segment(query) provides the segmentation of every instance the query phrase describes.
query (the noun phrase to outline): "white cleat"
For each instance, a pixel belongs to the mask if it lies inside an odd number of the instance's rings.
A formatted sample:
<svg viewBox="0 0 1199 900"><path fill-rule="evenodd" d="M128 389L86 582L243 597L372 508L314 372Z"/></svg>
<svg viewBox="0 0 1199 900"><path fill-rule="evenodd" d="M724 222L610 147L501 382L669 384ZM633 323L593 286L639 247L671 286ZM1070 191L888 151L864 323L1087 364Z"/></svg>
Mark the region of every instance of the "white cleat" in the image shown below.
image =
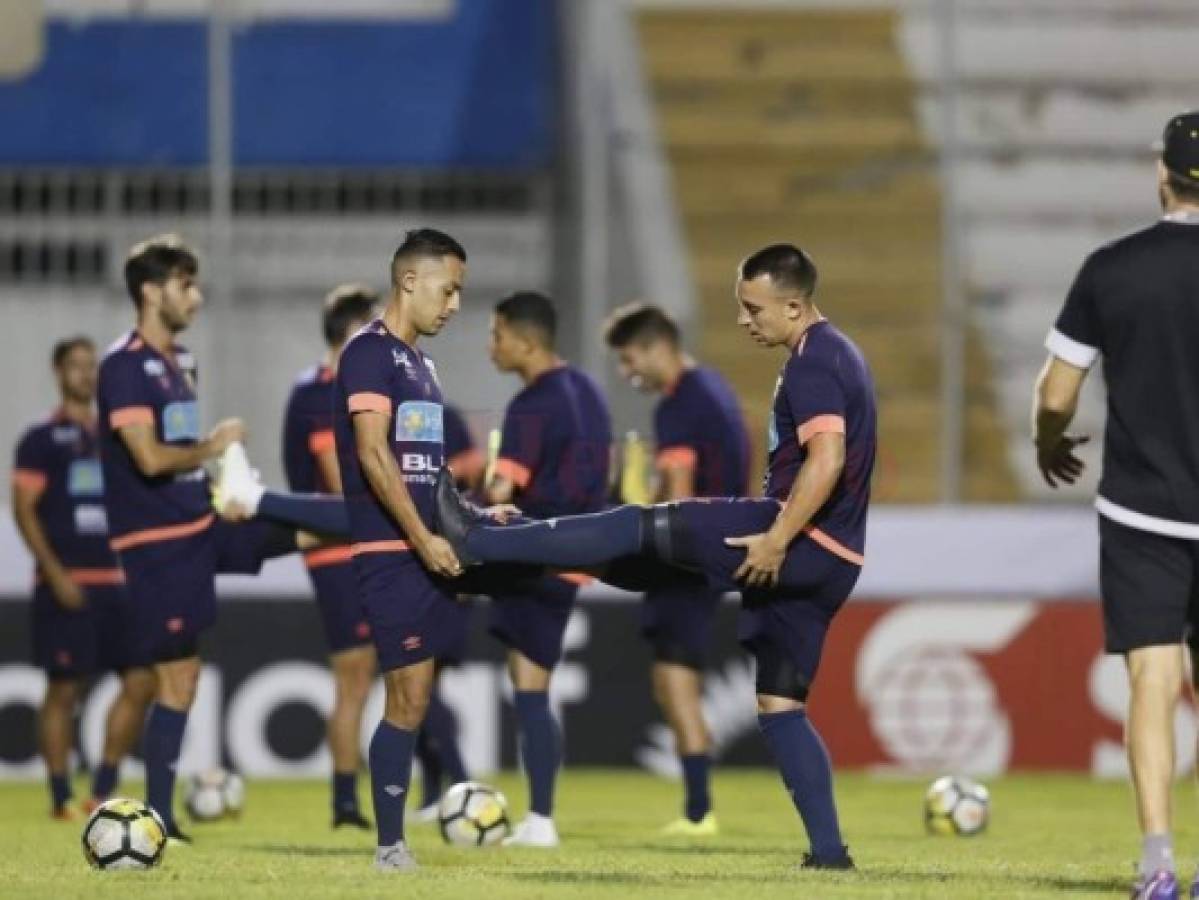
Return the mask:
<svg viewBox="0 0 1199 900"><path fill-rule="evenodd" d="M518 846L542 848L556 848L561 844L556 827L552 818L530 812L515 828L513 834L502 842L502 846Z"/></svg>
<svg viewBox="0 0 1199 900"><path fill-rule="evenodd" d="M439 809L437 803L433 803L419 808L409 813L407 818L415 824L433 824L438 822L439 818Z"/></svg>
<svg viewBox="0 0 1199 900"><path fill-rule="evenodd" d="M227 447L219 460L218 473L212 488L214 508L223 515L230 506L235 506L249 518L255 515L260 501L265 491L259 480L257 472L251 468L244 446L239 442L234 442Z"/></svg>
<svg viewBox="0 0 1199 900"><path fill-rule="evenodd" d="M396 872L413 871L418 868L418 864L403 840L386 847L378 847L376 851L374 866L377 871Z"/></svg>

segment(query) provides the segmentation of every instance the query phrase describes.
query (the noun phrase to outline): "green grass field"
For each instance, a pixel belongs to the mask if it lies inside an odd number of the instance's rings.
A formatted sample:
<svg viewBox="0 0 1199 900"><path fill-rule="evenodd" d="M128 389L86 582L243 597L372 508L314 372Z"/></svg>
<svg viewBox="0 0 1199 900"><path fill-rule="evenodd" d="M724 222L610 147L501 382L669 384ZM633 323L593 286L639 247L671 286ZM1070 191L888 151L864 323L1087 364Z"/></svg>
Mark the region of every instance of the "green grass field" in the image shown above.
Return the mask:
<svg viewBox="0 0 1199 900"><path fill-rule="evenodd" d="M0 789L0 898L258 897L303 898L350 897L455 898L459 900L674 897L959 898L1114 897L1126 892L1137 843L1128 786L1063 776L1010 777L993 783L993 815L989 833L973 839L925 837L920 817L924 784L841 774L837 787L845 828L860 871L843 875L797 871L802 844L798 820L772 772L717 771L714 788L723 834L703 843L656 837L656 828L675 814L679 791L675 784L641 774L596 770L568 770L560 784L558 821L565 842L561 851L459 850L443 846L434 826L411 826L409 836L423 869L414 875L380 875L371 870L373 835L330 831L326 815L327 787L317 782L251 782L245 815L241 821L194 827L195 846L169 849L161 869L146 873L99 873L89 870L80 853L77 826L49 821L41 784L4 784ZM1184 825L1177 836L1186 879L1197 849L1193 790L1183 784L1176 799ZM496 782L515 800L516 814L523 810L523 788L514 776ZM140 785L126 785L126 793L139 797Z"/></svg>

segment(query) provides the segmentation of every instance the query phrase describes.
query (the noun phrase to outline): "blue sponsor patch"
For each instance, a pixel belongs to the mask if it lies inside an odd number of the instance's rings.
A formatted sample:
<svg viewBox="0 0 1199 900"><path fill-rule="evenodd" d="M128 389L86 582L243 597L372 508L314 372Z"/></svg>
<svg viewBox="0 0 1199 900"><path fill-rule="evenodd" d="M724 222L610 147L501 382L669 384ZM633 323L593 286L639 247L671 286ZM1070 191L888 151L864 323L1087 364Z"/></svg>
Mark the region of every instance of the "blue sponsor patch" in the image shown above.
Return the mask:
<svg viewBox="0 0 1199 900"><path fill-rule="evenodd" d="M183 440L198 440L200 436L198 404L194 401L179 401L168 404L163 410L162 417L164 441L169 442Z"/></svg>
<svg viewBox="0 0 1199 900"><path fill-rule="evenodd" d="M400 404L396 412L395 441L400 442L410 441L439 443L443 441L443 410L440 404L423 401L408 401Z"/></svg>
<svg viewBox="0 0 1199 900"><path fill-rule="evenodd" d="M79 459L71 462L68 469L67 488L69 495L73 497L99 497L103 495L103 481L101 467L99 460L93 459Z"/></svg>

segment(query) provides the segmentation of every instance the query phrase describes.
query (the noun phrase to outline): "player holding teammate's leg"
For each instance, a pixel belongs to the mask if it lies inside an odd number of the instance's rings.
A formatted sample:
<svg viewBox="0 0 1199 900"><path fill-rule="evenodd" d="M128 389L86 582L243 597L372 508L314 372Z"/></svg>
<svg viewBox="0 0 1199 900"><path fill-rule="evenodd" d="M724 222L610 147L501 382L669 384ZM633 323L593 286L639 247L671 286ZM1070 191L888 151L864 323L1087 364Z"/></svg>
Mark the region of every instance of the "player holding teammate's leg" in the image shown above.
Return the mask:
<svg viewBox="0 0 1199 900"><path fill-rule="evenodd" d="M390 298L383 315L354 336L343 351L336 380L335 435L344 494L349 515L360 600L367 614L386 688L385 712L370 743L369 759L378 838L375 867L396 872L416 867L404 840L404 815L417 732L425 716L434 679L434 661L455 637L465 612L447 580L462 570L447 542L431 532L434 476L444 463L442 397L433 362L415 346L421 337L435 335L458 310L466 269L466 251L448 235L428 229L410 232L392 257Z"/></svg>
<svg viewBox="0 0 1199 900"><path fill-rule="evenodd" d="M335 689L334 705L327 726L329 747L333 762L332 788L333 828L345 825L368 829L372 826L360 811L356 783L361 760L359 747L362 713L374 679L376 662L368 621L358 601L356 580L349 543L326 545L306 552L303 557L314 591L328 648ZM327 349L324 361L302 372L294 385L286 407L283 440L283 458L289 489L299 492L341 494L341 481L333 432L334 385L340 353L348 338L373 319L380 299L376 292L362 284L345 284L331 291L323 302L322 329Z"/></svg>
<svg viewBox="0 0 1199 900"><path fill-rule="evenodd" d="M748 495L750 443L741 411L731 387L717 371L697 364L682 350L678 326L660 308L636 304L616 310L606 324L605 341L618 355L621 372L637 389L662 396L653 413L659 501L668 501L699 497L727 497ZM711 807L709 780L711 739L702 711L702 673L711 641L713 621L722 593L701 581L689 585L685 582L646 593L643 605L643 633L655 652L652 675L655 696L673 731L685 788L683 817L665 827L664 833L688 836L705 836L717 833L717 822Z"/></svg>
<svg viewBox="0 0 1199 900"><path fill-rule="evenodd" d="M606 498L611 440L610 419L602 392L590 377L561 359L555 351L556 313L550 299L536 292L519 292L496 304L491 330L490 356L500 371L517 373L524 385L505 411L498 457L486 494L492 504L515 504L528 517L542 519L602 509ZM561 658L565 631L579 583L559 575L545 575L531 592L494 594L490 631L509 648L508 666L513 685L522 760L529 783L529 812L504 844L554 848L560 842L552 816L555 784L562 757L560 729L548 702L551 672Z"/></svg>
<svg viewBox="0 0 1199 900"><path fill-rule="evenodd" d="M98 396L101 458L111 547L119 553L130 603L130 651L134 661L155 668L156 700L146 720L143 739L148 803L162 816L172 839L185 841L172 813L175 769L200 672L199 635L214 623L216 608L214 576L219 571L255 573L265 558L296 550L296 532L264 521L238 526L214 520L205 464L243 436L242 422L232 418L219 423L207 436L201 436L196 391L196 364L190 353L175 343L175 336L189 325L203 301L197 283L198 258L176 236L157 237L134 246L125 264L125 281L137 315L136 327L112 345L101 363Z"/></svg>
<svg viewBox="0 0 1199 900"><path fill-rule="evenodd" d="M738 322L760 346L787 348L788 357L775 390L765 500L690 500L648 507L621 507L597 514L559 518L552 522L494 527L462 505L448 479L440 479L437 494L438 528L463 564L508 561L571 569L610 566L604 577L625 587L639 587L670 566L702 573L714 587L740 590L743 601L738 637L757 662L756 693L760 727L812 842L804 866L835 868L852 867L837 818L829 757L804 708L830 622L850 594L860 572L875 445L876 418L873 386L868 367L855 345L826 320L812 302L817 272L807 255L791 245L772 245L742 261L737 282Z"/></svg>
<svg viewBox="0 0 1199 900"><path fill-rule="evenodd" d="M36 563L36 583L31 611L34 660L47 674L47 691L38 715L39 741L47 769L54 818L71 819L79 814L73 804L68 764L75 731L75 712L85 677L108 668L119 673L122 685L107 715L103 753L94 772L91 805L108 797L116 786L120 763L136 741L155 688L152 671L130 665L125 630L129 604L123 589L124 577L109 544L93 406L96 386L96 352L90 339L76 336L56 343L51 359L60 394L60 406L47 419L28 428L18 444L13 475L13 512L18 529Z"/></svg>

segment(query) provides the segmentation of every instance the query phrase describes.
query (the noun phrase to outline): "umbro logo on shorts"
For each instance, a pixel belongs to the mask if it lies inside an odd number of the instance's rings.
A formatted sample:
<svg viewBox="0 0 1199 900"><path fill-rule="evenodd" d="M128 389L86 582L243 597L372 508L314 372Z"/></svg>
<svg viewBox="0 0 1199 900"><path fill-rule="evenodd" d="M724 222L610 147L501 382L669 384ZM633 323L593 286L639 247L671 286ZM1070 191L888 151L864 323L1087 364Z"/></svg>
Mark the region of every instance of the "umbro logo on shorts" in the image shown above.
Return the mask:
<svg viewBox="0 0 1199 900"><path fill-rule="evenodd" d="M414 651L420 649L422 642L421 637L414 635L404 639L402 643L403 648L408 651Z"/></svg>

